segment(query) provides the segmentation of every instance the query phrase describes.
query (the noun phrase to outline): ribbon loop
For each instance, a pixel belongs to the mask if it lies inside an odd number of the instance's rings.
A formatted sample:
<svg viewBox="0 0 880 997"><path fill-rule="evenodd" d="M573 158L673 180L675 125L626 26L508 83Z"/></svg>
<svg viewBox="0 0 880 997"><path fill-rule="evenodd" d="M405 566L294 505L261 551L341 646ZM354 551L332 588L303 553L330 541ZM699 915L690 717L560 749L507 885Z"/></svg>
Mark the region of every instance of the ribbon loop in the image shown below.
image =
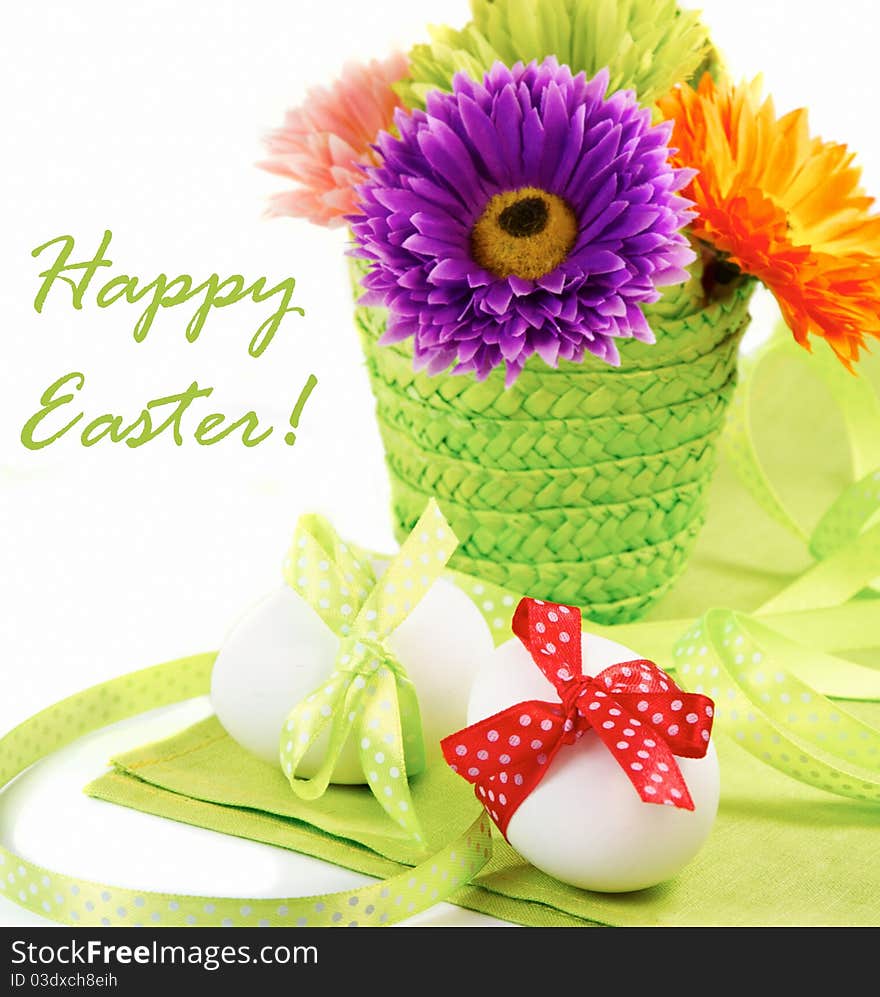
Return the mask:
<svg viewBox="0 0 880 997"><path fill-rule="evenodd" d="M718 703L717 720L722 729L745 750L764 763L801 782L850 799L880 804L880 733L844 707L821 695L814 685L800 677L801 672L821 677L853 663L826 655L783 636L754 617L724 608L709 610L679 641L674 651L677 671L700 692L704 688Z"/></svg>
<svg viewBox="0 0 880 997"><path fill-rule="evenodd" d="M350 634L356 613L376 583L375 573L369 560L359 559L339 537L332 525L324 517L309 513L299 519L289 553L283 565L283 579L305 599L333 632L343 636Z"/></svg>
<svg viewBox="0 0 880 997"><path fill-rule="evenodd" d="M384 564L372 561L343 542L325 518L307 515L299 521L291 551L284 565L284 579L308 602L340 640L333 674L289 713L280 740L281 763L293 791L303 799L316 799L325 792L348 740L355 739L364 776L379 804L397 824L418 840L422 840L408 785L408 778L424 769L426 762L417 692L386 641L442 574L458 542L433 499L396 556ZM326 737L326 743L318 769L310 778L303 778L300 771L305 755Z"/></svg>
<svg viewBox="0 0 880 997"><path fill-rule="evenodd" d="M580 608L565 605L548 603L540 600L522 599L518 605L513 617L512 630L530 653L536 664L560 694L567 683L582 676L582 667L580 637L582 620Z"/></svg>
<svg viewBox="0 0 880 997"><path fill-rule="evenodd" d="M477 795L503 834L517 808L540 782L559 750L593 730L617 761L643 801L694 810L694 804L674 756L703 758L711 736L714 707L708 696L686 693L651 661L640 659L612 665L594 677L583 675L581 655L581 615L576 608L524 598L514 614L513 629L545 676L552 682L562 702L554 704L535 700L520 703L442 741L444 756L452 768L475 786Z"/></svg>
<svg viewBox="0 0 880 997"><path fill-rule="evenodd" d="M863 530L880 510L880 466L864 477L848 486L830 506L814 529L810 539L810 552L819 560L836 554L848 545L858 541L864 535Z"/></svg>

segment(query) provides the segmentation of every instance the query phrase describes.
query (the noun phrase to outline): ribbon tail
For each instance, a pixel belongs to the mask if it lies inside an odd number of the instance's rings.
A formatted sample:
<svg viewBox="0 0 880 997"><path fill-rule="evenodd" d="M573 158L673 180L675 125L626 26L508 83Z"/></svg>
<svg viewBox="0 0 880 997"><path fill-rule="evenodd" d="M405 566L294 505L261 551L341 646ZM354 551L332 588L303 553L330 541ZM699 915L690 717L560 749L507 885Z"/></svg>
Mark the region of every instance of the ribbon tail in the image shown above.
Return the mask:
<svg viewBox="0 0 880 997"><path fill-rule="evenodd" d="M363 603L355 621L356 632L370 639L383 639L402 623L424 596L437 579L441 577L448 562L458 545L458 541L435 500L431 499L421 517Z"/></svg>
<svg viewBox="0 0 880 997"><path fill-rule="evenodd" d="M669 805L693 811L694 804L672 750L665 738L679 734L679 724L665 719L665 714L658 712L651 714L650 692L643 693L643 699L631 709L628 695L619 695L619 689L613 688L609 692L599 689L594 690L592 697L578 700L578 711L603 743L635 788L643 802ZM656 669L658 685L669 685L668 677ZM641 688L649 689L650 682L641 682ZM676 707L681 710L684 702L677 702ZM669 729L658 727L670 723Z"/></svg>
<svg viewBox="0 0 880 997"><path fill-rule="evenodd" d="M306 601L332 631L346 637L353 630L351 625L357 610L375 584L375 579L369 560L357 557L340 538L330 523L321 516L311 514L302 516L298 522L291 547L283 565L283 576L286 583Z"/></svg>
<svg viewBox="0 0 880 997"><path fill-rule="evenodd" d="M358 712L365 684L362 678L354 674L334 672L325 684L292 709L282 730L280 742L280 759L283 770L294 793L303 800L313 800L321 797L326 790L351 729L351 725ZM305 778L298 776L298 770L305 756L318 741L329 725L330 729L329 740L320 765L314 775Z"/></svg>
<svg viewBox="0 0 880 997"><path fill-rule="evenodd" d="M426 748L417 693L415 687L409 678L399 673L396 676L396 689L403 740L407 776L413 776L419 774L427 768Z"/></svg>
<svg viewBox="0 0 880 997"><path fill-rule="evenodd" d="M361 721L359 725L360 739L359 747L362 768L373 795L392 820L419 843L426 843L416 812L408 783L403 731L395 677L389 669L383 666L368 679ZM417 733L421 741L420 723Z"/></svg>
<svg viewBox="0 0 880 997"><path fill-rule="evenodd" d="M441 743L444 758L454 771L475 787L475 793L505 837L508 824L516 811L545 775L568 732L560 705L535 700L521 703L445 738Z"/></svg>
<svg viewBox="0 0 880 997"><path fill-rule="evenodd" d="M664 735L645 723L635 720L635 726L625 726L619 730L605 729L603 723L594 721L593 728L627 776L643 802L671 806L691 811L696 808L672 750L664 739ZM627 723L634 723L632 717Z"/></svg>

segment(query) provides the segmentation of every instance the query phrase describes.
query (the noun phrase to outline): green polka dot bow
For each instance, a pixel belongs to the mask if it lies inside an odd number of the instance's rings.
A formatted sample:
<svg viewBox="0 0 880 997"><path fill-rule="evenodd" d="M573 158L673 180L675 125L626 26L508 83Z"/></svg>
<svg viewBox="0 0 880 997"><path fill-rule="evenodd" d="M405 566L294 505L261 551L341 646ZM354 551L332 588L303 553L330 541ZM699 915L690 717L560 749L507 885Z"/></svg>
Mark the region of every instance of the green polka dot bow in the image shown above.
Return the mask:
<svg viewBox="0 0 880 997"><path fill-rule="evenodd" d="M280 759L293 791L303 799L316 799L325 792L347 741L353 737L367 784L386 813L417 841L424 841L413 806L407 779L425 768L425 752L416 690L386 641L441 575L459 542L433 499L400 550L382 571L365 555L342 542L332 526L324 518L310 514L299 521L289 557L284 564L284 580L303 597L340 640L334 669L325 682L291 710L281 733ZM298 774L304 758L311 747L326 738L326 748L319 769L308 779Z"/></svg>

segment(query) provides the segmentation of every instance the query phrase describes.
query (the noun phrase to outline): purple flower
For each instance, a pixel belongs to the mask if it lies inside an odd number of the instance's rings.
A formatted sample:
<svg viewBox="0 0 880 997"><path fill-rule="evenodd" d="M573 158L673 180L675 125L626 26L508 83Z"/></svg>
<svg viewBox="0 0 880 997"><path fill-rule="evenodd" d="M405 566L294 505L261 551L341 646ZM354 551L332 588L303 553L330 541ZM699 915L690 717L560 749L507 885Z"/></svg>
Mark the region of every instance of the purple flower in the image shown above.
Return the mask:
<svg viewBox="0 0 880 997"><path fill-rule="evenodd" d="M640 107L630 90L607 96L608 74L602 70L591 82L551 58L510 69L498 62L480 83L457 74L452 94L429 94L426 112L396 113L397 138L384 132L378 137L379 166L366 169L368 181L359 188L361 215L350 216L359 254L372 262L362 303L388 306L390 313L384 344L413 338L416 367L435 374L453 365L455 374L473 371L480 380L504 362L510 385L534 352L554 367L560 358L580 362L586 350L613 365L620 364L615 340L628 337L654 342L640 306L659 299L658 287L688 279L683 268L695 258L680 229L692 219L691 203L676 194L694 174L669 165L669 123L652 126L650 111Z"/></svg>

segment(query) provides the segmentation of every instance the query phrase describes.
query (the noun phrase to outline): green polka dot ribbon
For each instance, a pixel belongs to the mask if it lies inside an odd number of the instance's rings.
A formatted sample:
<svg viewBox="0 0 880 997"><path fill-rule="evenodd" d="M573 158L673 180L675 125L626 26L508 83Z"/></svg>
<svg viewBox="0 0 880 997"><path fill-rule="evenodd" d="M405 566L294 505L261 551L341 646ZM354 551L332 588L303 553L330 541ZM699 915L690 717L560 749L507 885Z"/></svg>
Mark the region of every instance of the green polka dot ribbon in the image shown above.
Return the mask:
<svg viewBox="0 0 880 997"><path fill-rule="evenodd" d="M828 349L810 355L793 345L786 326L780 324L767 344L745 363L743 383L731 408L731 419L722 442L732 465L749 492L768 514L807 544L816 564L757 611L759 615L811 611L844 604L880 580L880 524L871 524L880 512L880 401L867 381L852 376L842 368ZM805 529L780 499L760 458L750 420L752 396L762 368L775 357L802 364L825 384L844 419L854 480L830 506L812 531Z"/></svg>
<svg viewBox="0 0 880 997"><path fill-rule="evenodd" d="M491 822L480 808L479 815L470 826L424 862L393 877L355 890L307 897L243 898L180 895L137 890L129 887L90 881L45 868L7 847L0 846L0 894L24 908L63 924L94 927L127 926L373 927L394 924L451 897L483 868L491 854ZM166 663L124 676L76 694L34 716L0 739L0 789L45 756L100 728L143 712L208 693L214 654L205 654Z"/></svg>
<svg viewBox="0 0 880 997"><path fill-rule="evenodd" d="M347 740L354 737L366 782L387 814L417 841L424 841L412 800L407 779L425 768L425 752L417 697L414 687L387 644L387 638L403 621L441 575L458 542L435 501L431 500L408 538L378 578L372 558L342 542L331 525L320 516L308 515L300 519L284 569L284 580L310 604L340 640L334 670L327 680L290 711L280 738L280 761L294 792L303 799L314 799L324 794ZM330 730L321 765L311 778L301 778L298 771L306 753Z"/></svg>
<svg viewBox="0 0 880 997"><path fill-rule="evenodd" d="M734 403L724 443L730 461L751 494L768 514L807 544L816 563L751 615L713 608L677 642L674 653L676 672L698 692L704 692L716 701L716 724L756 757L799 781L854 799L880 802L880 733L817 690L817 683L844 698L880 699L880 674L782 635L769 624L773 617L788 613L818 613L845 605L880 579L880 525L870 525L880 511L880 403L868 383L850 376L827 352L810 356L791 346L789 331L780 325L767 345L746 363L742 387ZM855 481L833 502L812 532L805 529L783 503L759 457L750 420L751 399L761 367L778 355L805 364L826 386L844 418Z"/></svg>
<svg viewBox="0 0 880 997"><path fill-rule="evenodd" d="M704 693L714 699L716 729L722 729L755 757L797 780L848 798L880 803L880 733L825 696L799 677L799 661L805 649L763 624L756 618L724 609L710 610L678 643L674 651L675 671L696 693ZM812 664L833 671L838 659L812 652Z"/></svg>
<svg viewBox="0 0 880 997"><path fill-rule="evenodd" d="M869 483L880 469L880 401L866 380L854 377L844 370L828 348L810 354L792 343L790 333L784 323L779 323L769 341L753 355L742 359L740 384L729 409L727 430L722 438L722 447L733 468L754 499L771 517L796 536L809 543L815 556L821 558L828 554L827 544L823 543L832 528L849 524L851 538L865 520L859 517L878 496L880 485L872 489ZM780 357L802 365L825 385L844 419L854 477L864 485L859 491L859 500L851 498L845 503L830 510L825 525L810 538L810 534L797 520L779 496L759 456L751 420L753 398L759 389L761 372L773 360Z"/></svg>

